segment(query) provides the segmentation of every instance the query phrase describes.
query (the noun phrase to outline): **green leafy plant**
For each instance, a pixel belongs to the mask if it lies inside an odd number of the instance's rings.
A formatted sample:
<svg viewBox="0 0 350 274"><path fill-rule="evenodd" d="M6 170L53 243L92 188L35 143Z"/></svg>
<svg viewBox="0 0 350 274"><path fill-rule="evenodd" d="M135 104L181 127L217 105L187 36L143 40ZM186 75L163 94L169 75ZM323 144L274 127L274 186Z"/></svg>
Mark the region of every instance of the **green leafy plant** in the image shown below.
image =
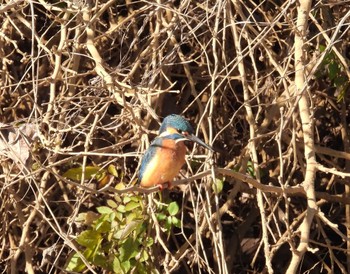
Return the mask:
<svg viewBox="0 0 350 274"><path fill-rule="evenodd" d="M153 244L153 239L147 236L147 227L149 219L144 213L142 196L126 195L124 197L116 196L114 200L107 200L108 206L102 206L97 208L98 214L92 222L87 220L87 213L80 214L78 220L92 223L90 227L81 233L75 240L83 249L82 253L87 261L93 265L112 272L120 274L128 273L136 269L138 273L158 273L154 270L151 255L151 248ZM69 271L81 272L86 268L85 264L77 253L71 257L66 268Z"/></svg>
<svg viewBox="0 0 350 274"><path fill-rule="evenodd" d="M337 100L340 101L343 99L346 91L349 86L349 80L346 75L344 71L343 67L341 63L334 52L330 51L330 52L326 53L324 58L320 66L320 67L316 73L316 78L327 77L330 81L332 86L338 90L338 96ZM326 50L326 46L320 45L319 49L321 53Z"/></svg>
<svg viewBox="0 0 350 274"><path fill-rule="evenodd" d="M109 181L112 176L116 178L120 177L119 176L115 166L111 165L110 164L107 168L107 169L99 167L100 166L86 166L85 168L81 167L72 168L66 171L63 175L63 177L73 180L78 181L80 181L84 175L85 180L95 179L98 183L98 187L99 189L106 185Z"/></svg>
<svg viewBox="0 0 350 274"><path fill-rule="evenodd" d="M179 211L179 205L175 202L171 202L168 204L160 204L158 205L158 209L159 213L156 214L157 218L160 223L161 227L162 227L169 233L170 233L173 226L177 227L181 227L181 222L176 216Z"/></svg>
<svg viewBox="0 0 350 274"><path fill-rule="evenodd" d="M152 249L154 242L147 230L149 226L151 219L145 212L145 208L143 202L143 196L128 194L123 194L107 201L107 206L102 206L97 208L98 213L86 212L78 215L77 222L86 224L89 227L77 236L76 241L80 247L81 253L88 262L95 266L118 274L133 273L158 273L153 264L152 257ZM181 222L176 216L180 210L177 202L171 202L168 204L157 202L156 213L160 226L164 228L164 231L170 233L173 226L180 227ZM66 270L71 271L80 272L85 270L86 266L78 253L74 253L67 265ZM121 183L115 188L122 188Z"/></svg>

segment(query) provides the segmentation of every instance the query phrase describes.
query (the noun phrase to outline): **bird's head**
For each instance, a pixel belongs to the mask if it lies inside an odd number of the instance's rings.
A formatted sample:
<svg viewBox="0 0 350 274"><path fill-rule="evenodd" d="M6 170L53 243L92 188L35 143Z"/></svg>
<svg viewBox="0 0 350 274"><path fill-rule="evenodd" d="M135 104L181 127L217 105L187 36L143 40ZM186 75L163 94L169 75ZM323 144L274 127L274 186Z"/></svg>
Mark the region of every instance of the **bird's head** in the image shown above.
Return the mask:
<svg viewBox="0 0 350 274"><path fill-rule="evenodd" d="M195 136L194 131L192 127L188 121L181 116L174 114L173 114L166 116L162 123L159 132L160 136L164 137L169 136L177 136L176 141L183 141L188 140L196 143L212 151L214 151L214 149ZM181 135L181 137L179 136L178 135Z"/></svg>

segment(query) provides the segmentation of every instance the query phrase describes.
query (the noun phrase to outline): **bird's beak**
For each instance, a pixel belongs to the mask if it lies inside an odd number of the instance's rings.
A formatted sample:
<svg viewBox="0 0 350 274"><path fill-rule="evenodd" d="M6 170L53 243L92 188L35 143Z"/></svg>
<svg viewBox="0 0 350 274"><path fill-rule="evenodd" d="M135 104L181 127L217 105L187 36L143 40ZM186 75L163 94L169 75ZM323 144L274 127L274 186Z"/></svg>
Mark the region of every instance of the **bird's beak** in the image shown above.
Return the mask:
<svg viewBox="0 0 350 274"><path fill-rule="evenodd" d="M187 139L191 141L195 142L201 146L202 146L213 152L215 151L212 147L208 145L196 136L191 134L188 134L184 137Z"/></svg>

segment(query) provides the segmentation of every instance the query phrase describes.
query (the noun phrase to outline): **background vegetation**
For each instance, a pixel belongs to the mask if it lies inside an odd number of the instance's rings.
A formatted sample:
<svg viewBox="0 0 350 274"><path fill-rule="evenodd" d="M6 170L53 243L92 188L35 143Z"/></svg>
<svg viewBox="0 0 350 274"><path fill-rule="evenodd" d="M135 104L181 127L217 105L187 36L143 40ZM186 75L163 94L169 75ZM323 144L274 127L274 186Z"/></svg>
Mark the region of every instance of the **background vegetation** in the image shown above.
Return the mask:
<svg viewBox="0 0 350 274"><path fill-rule="evenodd" d="M302 273L350 273L350 172L349 115L350 1L269 1L215 1L139 1L125 0L88 1L3 0L0 7L0 209L2 218L0 228L0 270L4 273L63 273L71 270L95 273L127 273ZM199 137L216 148L216 154L194 146L180 176L179 186L161 195L123 189L134 184L142 155L156 134L161 119L171 113L182 114L192 122Z"/></svg>

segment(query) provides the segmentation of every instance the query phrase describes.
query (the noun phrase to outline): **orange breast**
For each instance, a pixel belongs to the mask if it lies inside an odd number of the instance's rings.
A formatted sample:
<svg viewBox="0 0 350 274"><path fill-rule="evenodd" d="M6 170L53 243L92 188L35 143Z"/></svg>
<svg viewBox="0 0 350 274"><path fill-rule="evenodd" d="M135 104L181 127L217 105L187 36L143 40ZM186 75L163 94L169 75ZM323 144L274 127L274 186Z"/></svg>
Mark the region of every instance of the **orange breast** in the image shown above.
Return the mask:
<svg viewBox="0 0 350 274"><path fill-rule="evenodd" d="M176 143L175 140L169 139L165 139L162 144L162 146L158 148L157 152L153 158L148 164L145 172L140 183L144 187L150 187L170 182L177 176L181 168L185 162L186 148L183 141L181 141Z"/></svg>

